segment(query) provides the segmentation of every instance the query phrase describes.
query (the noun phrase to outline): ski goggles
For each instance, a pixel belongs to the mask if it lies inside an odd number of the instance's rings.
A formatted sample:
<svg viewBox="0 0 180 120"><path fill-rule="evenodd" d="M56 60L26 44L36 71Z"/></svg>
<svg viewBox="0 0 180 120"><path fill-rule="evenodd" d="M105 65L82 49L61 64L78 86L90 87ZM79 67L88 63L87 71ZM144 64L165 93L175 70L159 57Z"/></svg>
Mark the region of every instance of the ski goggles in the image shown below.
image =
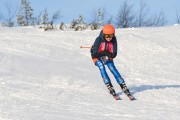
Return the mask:
<svg viewBox="0 0 180 120"><path fill-rule="evenodd" d="M107 38L113 38L114 36L114 34L104 34L104 37Z"/></svg>

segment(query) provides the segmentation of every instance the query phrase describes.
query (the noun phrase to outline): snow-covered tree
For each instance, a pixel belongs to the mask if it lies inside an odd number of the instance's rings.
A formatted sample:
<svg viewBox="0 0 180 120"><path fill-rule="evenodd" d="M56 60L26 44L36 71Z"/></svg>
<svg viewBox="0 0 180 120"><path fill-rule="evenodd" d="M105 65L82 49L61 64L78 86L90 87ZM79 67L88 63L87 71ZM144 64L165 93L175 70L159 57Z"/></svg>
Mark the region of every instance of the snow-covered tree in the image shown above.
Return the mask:
<svg viewBox="0 0 180 120"><path fill-rule="evenodd" d="M76 20L73 19L70 24L70 29L74 29L75 25L77 24Z"/></svg>
<svg viewBox="0 0 180 120"><path fill-rule="evenodd" d="M77 25L75 27L75 31L83 30L86 29L86 23L84 22L84 18L81 14L77 20Z"/></svg>
<svg viewBox="0 0 180 120"><path fill-rule="evenodd" d="M33 16L33 9L31 8L29 0L21 0L21 5L17 15L17 21L20 26L26 26L33 25L34 24L34 20L35 18Z"/></svg>
<svg viewBox="0 0 180 120"><path fill-rule="evenodd" d="M72 21L70 25L71 30L72 29L75 29L75 31L83 30L86 29L86 23L84 21L84 17L81 15L79 15L79 17L77 19Z"/></svg>
<svg viewBox="0 0 180 120"><path fill-rule="evenodd" d="M66 27L66 26L62 21L59 27L60 30L64 30Z"/></svg>

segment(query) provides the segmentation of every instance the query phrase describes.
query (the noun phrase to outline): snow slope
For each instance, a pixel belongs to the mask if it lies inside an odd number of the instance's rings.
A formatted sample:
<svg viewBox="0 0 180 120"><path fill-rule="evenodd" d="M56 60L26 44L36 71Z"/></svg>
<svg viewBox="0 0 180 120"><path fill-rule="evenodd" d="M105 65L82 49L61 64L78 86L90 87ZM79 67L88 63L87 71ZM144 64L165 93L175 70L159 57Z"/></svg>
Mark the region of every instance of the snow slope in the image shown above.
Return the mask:
<svg viewBox="0 0 180 120"><path fill-rule="evenodd" d="M79 46L83 45L88 46L92 45L100 30L94 31L87 30L83 31L73 31L69 30L61 31L49 31L45 32L33 27L15 28L0 28L0 120L116 120L120 119L125 120L179 120L180 116L180 43L180 26L170 26L172 27L128 29L117 29L116 34L118 41L118 54L115 60L116 67L124 78L130 90L138 100L134 101L129 101L115 81L114 77L110 75L113 84L117 92L123 100L119 101L115 101L108 93L100 75L99 70L93 64L90 56L89 49L80 49Z"/></svg>

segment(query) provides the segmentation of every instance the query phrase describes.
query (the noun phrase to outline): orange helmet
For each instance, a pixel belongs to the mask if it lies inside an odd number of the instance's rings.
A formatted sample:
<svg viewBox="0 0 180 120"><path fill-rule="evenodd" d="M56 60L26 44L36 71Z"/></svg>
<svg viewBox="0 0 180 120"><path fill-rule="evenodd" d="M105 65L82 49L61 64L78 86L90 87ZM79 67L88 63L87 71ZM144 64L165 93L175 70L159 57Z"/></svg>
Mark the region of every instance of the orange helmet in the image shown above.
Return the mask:
<svg viewBox="0 0 180 120"><path fill-rule="evenodd" d="M104 26L102 30L103 32L103 34L114 34L115 33L115 29L113 25L109 24L108 24Z"/></svg>

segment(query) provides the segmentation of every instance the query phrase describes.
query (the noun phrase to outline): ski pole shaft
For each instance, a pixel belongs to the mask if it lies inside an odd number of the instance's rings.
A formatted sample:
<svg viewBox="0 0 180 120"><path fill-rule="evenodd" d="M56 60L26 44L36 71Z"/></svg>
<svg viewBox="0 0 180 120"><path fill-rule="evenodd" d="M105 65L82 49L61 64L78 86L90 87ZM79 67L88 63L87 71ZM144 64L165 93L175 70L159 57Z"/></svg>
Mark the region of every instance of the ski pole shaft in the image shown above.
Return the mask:
<svg viewBox="0 0 180 120"><path fill-rule="evenodd" d="M80 48L86 48L91 49L91 47L89 46L80 46Z"/></svg>

